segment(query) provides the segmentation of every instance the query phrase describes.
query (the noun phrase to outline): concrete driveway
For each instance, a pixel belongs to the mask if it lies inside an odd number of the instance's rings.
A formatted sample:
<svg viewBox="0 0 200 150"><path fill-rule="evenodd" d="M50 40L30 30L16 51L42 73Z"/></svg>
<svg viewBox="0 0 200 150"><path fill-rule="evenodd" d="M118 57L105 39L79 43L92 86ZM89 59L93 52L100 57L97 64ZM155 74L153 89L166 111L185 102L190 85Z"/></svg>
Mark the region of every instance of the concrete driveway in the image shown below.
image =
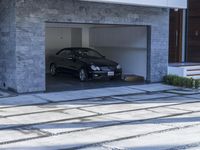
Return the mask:
<svg viewBox="0 0 200 150"><path fill-rule="evenodd" d="M200 149L200 94L185 95L175 94L169 91L175 88L159 84L148 85L129 87L122 87L118 89L97 89L100 91L86 91L66 92L42 94L21 95L16 97L0 98L0 149L22 150L39 149L76 149L99 150L122 150L126 149L141 150L155 150L159 149L174 150L191 149L189 150ZM95 96L93 92L98 92Z"/></svg>
<svg viewBox="0 0 200 150"><path fill-rule="evenodd" d="M104 88L113 87L128 86L135 85L144 84L144 81L139 80L137 81L127 82L123 80L119 79L111 80L107 79L97 80L89 80L86 82L80 82L80 80L79 79L69 75L63 74L59 74L55 76L57 77L52 77L52 75L48 74L46 74L46 87L47 92L52 92L69 91L79 90L92 89Z"/></svg>

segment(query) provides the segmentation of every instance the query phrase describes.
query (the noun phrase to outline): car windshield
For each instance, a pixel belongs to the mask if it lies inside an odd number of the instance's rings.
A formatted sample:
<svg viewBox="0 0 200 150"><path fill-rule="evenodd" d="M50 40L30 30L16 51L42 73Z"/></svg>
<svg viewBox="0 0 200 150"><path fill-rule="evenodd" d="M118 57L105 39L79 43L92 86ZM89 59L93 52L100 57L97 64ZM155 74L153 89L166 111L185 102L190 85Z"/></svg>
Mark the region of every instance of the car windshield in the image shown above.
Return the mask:
<svg viewBox="0 0 200 150"><path fill-rule="evenodd" d="M76 56L81 57L85 57L83 58L87 57L102 58L104 57L101 55L101 54L94 50L90 49L77 49L75 52Z"/></svg>

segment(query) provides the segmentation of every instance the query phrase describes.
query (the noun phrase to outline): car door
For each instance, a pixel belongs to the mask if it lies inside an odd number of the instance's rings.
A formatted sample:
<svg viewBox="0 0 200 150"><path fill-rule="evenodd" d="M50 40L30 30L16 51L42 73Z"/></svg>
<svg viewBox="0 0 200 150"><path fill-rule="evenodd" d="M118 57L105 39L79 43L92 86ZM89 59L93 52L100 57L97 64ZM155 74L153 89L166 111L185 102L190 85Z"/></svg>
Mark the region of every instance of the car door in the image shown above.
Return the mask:
<svg viewBox="0 0 200 150"><path fill-rule="evenodd" d="M69 48L66 52L66 56L64 62L66 67L64 68L67 68L67 71L71 71L69 72L74 73L75 71L75 57L72 50L70 49Z"/></svg>
<svg viewBox="0 0 200 150"><path fill-rule="evenodd" d="M75 50L72 49L72 51L74 58L72 64L73 67L72 67L75 73L78 73L80 69L84 66L83 62L81 62L79 56L75 53L77 53L77 49Z"/></svg>
<svg viewBox="0 0 200 150"><path fill-rule="evenodd" d="M73 49L71 49L71 52L69 56L68 54L68 60L72 60L71 61L69 64L70 66L69 67L71 71L75 74L79 71L80 62L78 56L77 58Z"/></svg>
<svg viewBox="0 0 200 150"><path fill-rule="evenodd" d="M71 50L67 49L65 50L63 50L59 55L59 64L58 62L59 66L58 67L64 72L71 72L72 71L72 67L73 59Z"/></svg>

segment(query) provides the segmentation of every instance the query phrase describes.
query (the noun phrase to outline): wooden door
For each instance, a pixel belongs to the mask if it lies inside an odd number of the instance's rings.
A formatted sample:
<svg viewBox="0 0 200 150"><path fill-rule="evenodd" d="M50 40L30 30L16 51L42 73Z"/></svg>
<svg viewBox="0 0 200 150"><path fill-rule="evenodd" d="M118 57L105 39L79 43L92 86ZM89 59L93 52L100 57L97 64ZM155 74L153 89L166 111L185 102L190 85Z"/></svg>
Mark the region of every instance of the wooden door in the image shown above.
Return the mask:
<svg viewBox="0 0 200 150"><path fill-rule="evenodd" d="M172 63L177 63L182 61L182 23L183 11L181 10L175 11L177 10L171 9L170 12L170 17L169 38L169 62Z"/></svg>
<svg viewBox="0 0 200 150"><path fill-rule="evenodd" d="M188 40L187 57L187 61L190 62L200 62L200 0L189 0L189 7L188 11L189 15L188 20Z"/></svg>

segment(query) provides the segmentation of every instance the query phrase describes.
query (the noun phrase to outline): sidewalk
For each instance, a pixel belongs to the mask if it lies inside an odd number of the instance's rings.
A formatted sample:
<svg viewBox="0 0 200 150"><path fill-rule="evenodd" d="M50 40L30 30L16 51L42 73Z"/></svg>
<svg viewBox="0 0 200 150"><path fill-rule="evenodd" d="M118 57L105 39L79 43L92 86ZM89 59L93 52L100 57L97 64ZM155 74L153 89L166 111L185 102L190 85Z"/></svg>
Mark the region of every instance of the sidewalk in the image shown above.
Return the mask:
<svg viewBox="0 0 200 150"><path fill-rule="evenodd" d="M4 93L0 99L0 106L2 104L7 105L5 104L12 105L27 105L45 103L50 102L75 100L79 99L83 99L94 98L111 96L122 95L135 94L139 94L149 92L156 92L170 90L178 89L177 87L171 86L166 85L158 83L159 84L152 84L138 85L119 87L109 88L93 89L87 90L73 91L55 92L49 93L29 94L19 95L11 97L7 97L9 96L9 94L4 92L0 92L0 94Z"/></svg>

